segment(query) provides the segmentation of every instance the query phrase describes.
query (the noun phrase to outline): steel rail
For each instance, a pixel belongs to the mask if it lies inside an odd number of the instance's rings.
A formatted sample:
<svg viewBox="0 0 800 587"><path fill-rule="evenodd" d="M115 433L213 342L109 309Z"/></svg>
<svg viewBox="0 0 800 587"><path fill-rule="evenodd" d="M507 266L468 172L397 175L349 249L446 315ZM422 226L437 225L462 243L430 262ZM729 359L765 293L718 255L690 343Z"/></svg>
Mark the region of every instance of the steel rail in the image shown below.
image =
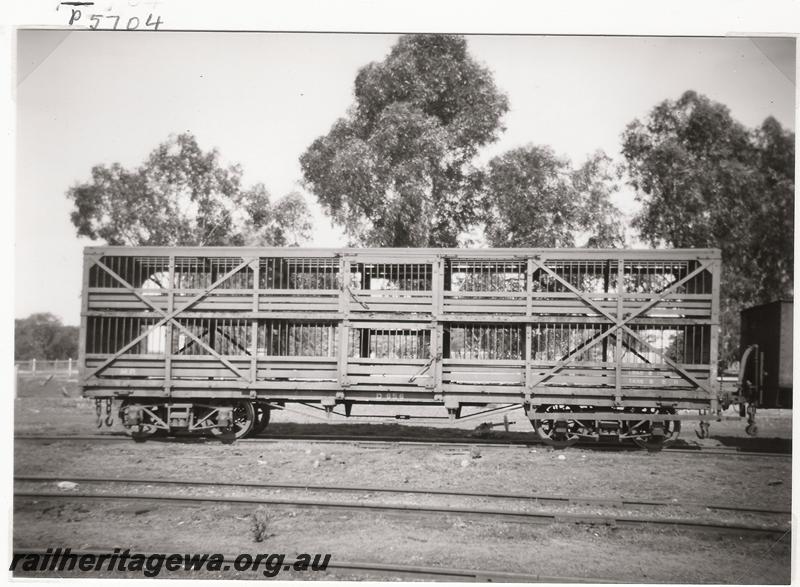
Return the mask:
<svg viewBox="0 0 800 587"><path fill-rule="evenodd" d="M332 559L325 568L366 573L388 574L392 576L407 575L437 579L455 579L464 581L483 582L561 583L612 583L612 580L589 577L559 576L520 573L505 571L466 569L462 568L407 565L380 562L338 561ZM112 555L114 548L104 549L92 549L70 550L70 554L80 557L84 555ZM45 556L49 549L40 548L19 547L13 549L13 554L23 556L30 555ZM165 547L149 553L136 553L148 557L155 553L175 553L186 552L186 548ZM228 565L232 565L239 555L225 554L222 561ZM248 571L238 571L228 568L227 571L246 573ZM181 572L192 572L192 569L181 569ZM24 577L25 571L15 571ZM317 576L320 572L315 572L312 576Z"/></svg>
<svg viewBox="0 0 800 587"><path fill-rule="evenodd" d="M344 444L353 443L378 446L386 444L406 446L433 446L441 448L461 448L472 445L488 448L517 448L521 449L538 448L549 448L544 442L533 440L503 440L475 438L428 438L393 436L323 435L271 435L262 437L238 439L235 443L252 444L267 444L279 442L309 442L335 444ZM737 448L696 446L698 447L665 447L662 452L668 454L716 455L750 457L774 457L791 458L792 452L745 451ZM100 435L16 435L14 440L27 441L130 441L130 437L123 433ZM627 452L648 454L645 449L630 445L579 443L568 448L615 452ZM215 440L211 438L201 437L179 436L177 442L186 441L196 443ZM164 442L165 438L153 437L148 442Z"/></svg>
<svg viewBox="0 0 800 587"><path fill-rule="evenodd" d="M101 494L68 492L15 491L14 498L21 498L67 500L90 500L106 501L110 500L164 502L189 505L222 504L255 506L262 505L358 512L370 512L409 515L429 514L451 516L458 515L526 523L541 524L561 523L637 527L662 527L724 532L768 534L785 534L787 529L735 524L728 524L681 519L653 518L642 518L588 514L571 514L536 512L514 512L492 509L441 507L412 505L349 503L309 500L293 500L269 498L193 496L158 494L107 493Z"/></svg>
<svg viewBox="0 0 800 587"><path fill-rule="evenodd" d="M762 514L791 514L791 509L749 508L726 505L711 505L702 503L671 501L660 501L639 499L578 497L513 493L501 493L490 491L464 491L363 486L321 485L298 483L254 483L229 481L215 482L198 480L86 477L69 475L62 476L16 475L13 481L44 483L67 481L78 483L117 483L147 485L162 485L219 488L227 488L234 487L250 489L281 489L328 492L410 494L455 497L467 497L516 500L568 505L585 505L619 507L679 507Z"/></svg>

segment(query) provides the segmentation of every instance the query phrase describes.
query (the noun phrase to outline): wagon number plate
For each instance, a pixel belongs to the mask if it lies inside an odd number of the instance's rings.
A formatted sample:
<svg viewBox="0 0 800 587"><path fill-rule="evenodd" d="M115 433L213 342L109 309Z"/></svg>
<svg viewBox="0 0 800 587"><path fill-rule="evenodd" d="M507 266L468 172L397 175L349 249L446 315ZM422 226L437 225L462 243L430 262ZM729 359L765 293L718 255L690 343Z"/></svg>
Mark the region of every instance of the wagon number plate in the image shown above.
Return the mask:
<svg viewBox="0 0 800 587"><path fill-rule="evenodd" d="M375 398L378 399L404 399L404 393L395 393L389 392L385 393L377 392Z"/></svg>

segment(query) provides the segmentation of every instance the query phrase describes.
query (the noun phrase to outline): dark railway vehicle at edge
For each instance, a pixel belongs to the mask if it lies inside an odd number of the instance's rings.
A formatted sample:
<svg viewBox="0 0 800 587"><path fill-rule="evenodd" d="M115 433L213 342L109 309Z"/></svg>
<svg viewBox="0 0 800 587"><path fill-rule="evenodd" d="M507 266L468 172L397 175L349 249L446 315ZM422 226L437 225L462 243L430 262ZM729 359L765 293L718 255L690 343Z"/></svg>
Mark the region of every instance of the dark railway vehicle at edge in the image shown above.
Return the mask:
<svg viewBox="0 0 800 587"><path fill-rule="evenodd" d="M774 302L745 309L741 313L741 337L742 359L740 363L741 381L744 387L741 392L760 407L771 408L792 408L793 370L793 300L779 300Z"/></svg>
<svg viewBox="0 0 800 587"><path fill-rule="evenodd" d="M721 380L721 407L725 408L732 403L739 405L739 415L747 418L746 433L756 435L758 430L755 421L756 409L787 409L792 407L793 381L793 299L782 299L741 310L740 359L737 372L723 372Z"/></svg>
<svg viewBox="0 0 800 587"><path fill-rule="evenodd" d="M545 249L365 249L90 247L84 251L80 360L82 393L111 412L111 400L119 400L122 423L138 441L156 433L213 433L227 441L263 430L271 410L293 402L349 415L354 404L439 406L451 418L461 418L463 408L523 407L541 439L556 445L612 438L659 448L677 438L684 409L714 414L720 405L717 372L720 254L716 249L664 250Z"/></svg>

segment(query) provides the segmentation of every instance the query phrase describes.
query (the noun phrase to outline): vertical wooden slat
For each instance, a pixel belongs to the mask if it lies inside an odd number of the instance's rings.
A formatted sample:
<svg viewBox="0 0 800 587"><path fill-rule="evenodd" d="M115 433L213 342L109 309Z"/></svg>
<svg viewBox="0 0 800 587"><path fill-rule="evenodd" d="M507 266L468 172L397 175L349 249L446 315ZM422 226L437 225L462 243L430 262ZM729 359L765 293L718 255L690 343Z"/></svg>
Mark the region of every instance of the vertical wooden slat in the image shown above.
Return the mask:
<svg viewBox="0 0 800 587"><path fill-rule="evenodd" d="M441 311L443 300L443 259L437 258L432 264L432 282L431 286L432 290L432 320L436 322L441 319Z"/></svg>
<svg viewBox="0 0 800 587"><path fill-rule="evenodd" d="M79 387L82 394L84 390L83 383L86 371L86 361L88 330L88 318L90 275L95 256L89 255L85 255L83 261L81 308L78 355L79 359L78 364L78 373ZM93 319L93 325L97 322Z"/></svg>
<svg viewBox="0 0 800 587"><path fill-rule="evenodd" d="M340 259L340 273L342 277L342 284L339 295L339 311L342 317L339 319L338 328L339 342L337 368L339 385L344 388L349 385L347 373L348 367L348 357L349 351L348 347L350 327L349 316L350 260L342 256Z"/></svg>
<svg viewBox="0 0 800 587"><path fill-rule="evenodd" d="M432 263L431 270L432 312L432 327L429 340L432 365L433 385L434 393L439 395L442 391L443 337L443 325L441 321L441 312L443 301L445 259L438 255Z"/></svg>
<svg viewBox="0 0 800 587"><path fill-rule="evenodd" d="M526 297L526 312L525 335L524 349L525 371L524 379L525 385L525 402L529 404L533 394L532 385L532 336L533 300L532 296L533 290L533 281L534 265L532 260L529 256L526 260L526 281L525 285Z"/></svg>
<svg viewBox="0 0 800 587"><path fill-rule="evenodd" d="M109 354L113 352L110 348L107 335L106 333L108 329L108 318L104 317L100 320L99 332L100 348L100 352L104 354Z"/></svg>
<svg viewBox="0 0 800 587"><path fill-rule="evenodd" d="M715 260L709 267L708 271L711 273L711 285L712 289L711 304L711 310L709 370L709 380L711 392L711 407L712 413L716 412L719 408L718 402L719 384L717 379L718 373L718 368L717 364L718 358L719 327L720 323L719 316L720 279L721 273L721 261Z"/></svg>
<svg viewBox="0 0 800 587"><path fill-rule="evenodd" d="M607 294L609 293L610 279L610 269L611 261L607 261L600 264L602 272L602 291ZM602 361L607 363L609 360L608 338L604 338L602 344ZM593 262L592 267L592 278L594 281L597 277L599 272L596 265ZM609 301L609 297L607 295L603 297L603 301ZM619 315L617 312L617 318Z"/></svg>
<svg viewBox="0 0 800 587"><path fill-rule="evenodd" d="M250 323L250 352L251 356L250 373L250 381L253 385L257 380L258 352L258 320L254 318ZM254 261L251 265L252 271L252 304L251 308L254 313L258 312L259 306L259 290L260 278L261 258Z"/></svg>
<svg viewBox="0 0 800 587"><path fill-rule="evenodd" d="M622 338L625 333L621 330L616 330L615 335L616 342L615 349L615 405L620 406L622 402L622 359L623 351ZM624 282L624 260L620 258L617 262L617 295L616 318L619 323L623 318Z"/></svg>
<svg viewBox="0 0 800 587"><path fill-rule="evenodd" d="M173 341L174 330L171 322L168 322L162 326L166 329L164 354L165 358L164 371L164 394L167 398L171 396L172 384ZM170 255L168 262L168 280L166 284L167 289L167 309L168 313L174 312L175 280L175 255Z"/></svg>

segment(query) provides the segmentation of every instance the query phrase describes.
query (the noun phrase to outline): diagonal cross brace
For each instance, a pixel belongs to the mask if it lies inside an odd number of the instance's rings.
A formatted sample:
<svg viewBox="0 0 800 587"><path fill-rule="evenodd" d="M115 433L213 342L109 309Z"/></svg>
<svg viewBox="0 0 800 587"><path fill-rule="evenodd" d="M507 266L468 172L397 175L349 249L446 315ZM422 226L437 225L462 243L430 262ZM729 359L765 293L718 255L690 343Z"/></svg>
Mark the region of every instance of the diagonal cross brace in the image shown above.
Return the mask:
<svg viewBox="0 0 800 587"><path fill-rule="evenodd" d="M711 266L711 262L707 261L702 263L685 277L671 285L666 289L659 293L657 297L649 301L627 317L624 322L626 323L647 311L662 301L668 295L673 291L699 274Z"/></svg>
<svg viewBox="0 0 800 587"><path fill-rule="evenodd" d="M617 330L615 326L605 331L599 336L589 339L577 347L548 371L540 376L536 381L532 382L527 386L531 388L539 385L559 372L576 358L580 354L603 340Z"/></svg>
<svg viewBox="0 0 800 587"><path fill-rule="evenodd" d="M586 341L575 349L549 371L541 376L537 381L532 383L530 387L535 387L553 376L574 360L576 356L598 343L608 336L616 333L617 327L612 327L604 332L599 336ZM626 325L622 325L622 330L660 357L663 362L668 365L680 375L702 390L711 393L710 389L677 364L670 359L662 352L651 345Z"/></svg>
<svg viewBox="0 0 800 587"><path fill-rule="evenodd" d="M365 309L369 310L369 309L368 305L356 296L356 295L349 286L345 286L346 289L352 299L359 304Z"/></svg>
<svg viewBox="0 0 800 587"><path fill-rule="evenodd" d="M662 301L668 295L678 287L689 281L701 272L710 266L710 262L704 262L681 279L672 284L666 289L661 292L654 298L639 308L623 321L627 322L637 317ZM570 283L562 278L543 263L533 259L533 264L545 272L550 275L576 295L590 307L616 324L621 317L615 317L611 314L607 312L588 296L579 290Z"/></svg>
<svg viewBox="0 0 800 587"><path fill-rule="evenodd" d="M655 348L638 334L627 326L624 326L623 329L627 334L636 340L658 356L665 363L671 367L680 375L694 385L710 394L712 393L710 388L706 385L702 383L676 363L670 359L661 351Z"/></svg>
<svg viewBox="0 0 800 587"><path fill-rule="evenodd" d="M579 290L570 283L562 278L543 263L533 258L533 264L540 269L554 278L560 283L569 289L573 293L579 297L584 303L613 322L617 322L618 318L607 312L597 304L583 292Z"/></svg>
<svg viewBox="0 0 800 587"><path fill-rule="evenodd" d="M184 311L215 289L222 283L250 262L246 261L227 273L208 288L190 300L182 307L168 314L156 306L149 300L137 292L129 283L100 261L96 259L95 263L101 267L144 303L164 317L116 353L86 377L95 375L105 368L130 348L131 348L157 328L166 323L170 322L214 356L237 375L241 379L246 379L242 373L231 363L178 322L174 320L174 316Z"/></svg>
<svg viewBox="0 0 800 587"><path fill-rule="evenodd" d="M710 266L710 261L703 262L694 270L662 291L658 296L651 300L623 319L610 314L600 307L590 298L538 260L532 259L533 264L553 277L560 283L577 295L589 306L607 318L613 323L610 328L597 337L585 342L527 387L531 388L539 385L559 372L585 350L597 344L618 330L623 329L646 346L658 354L665 362L682 376L702 389L710 393L709 389L696 380L693 376L652 347L627 326L628 323L661 302L666 296Z"/></svg>
<svg viewBox="0 0 800 587"><path fill-rule="evenodd" d="M132 293L140 300L162 316L160 320L131 341L87 375L85 379L96 375L107 367L128 350L137 344L156 329L168 322L172 323L180 330L218 359L241 379L247 379L233 364L200 339L173 318L185 311L206 296L232 276L252 262L252 259L248 259L224 275L210 286L192 298L181 307L168 313L159 308L144 296L137 292L135 288L110 268L99 260L94 260L94 264L99 266Z"/></svg>
<svg viewBox="0 0 800 587"><path fill-rule="evenodd" d="M409 383L413 382L416 379L421 376L430 369L433 364L443 358L440 352L434 356L432 356L420 370L409 378Z"/></svg>

